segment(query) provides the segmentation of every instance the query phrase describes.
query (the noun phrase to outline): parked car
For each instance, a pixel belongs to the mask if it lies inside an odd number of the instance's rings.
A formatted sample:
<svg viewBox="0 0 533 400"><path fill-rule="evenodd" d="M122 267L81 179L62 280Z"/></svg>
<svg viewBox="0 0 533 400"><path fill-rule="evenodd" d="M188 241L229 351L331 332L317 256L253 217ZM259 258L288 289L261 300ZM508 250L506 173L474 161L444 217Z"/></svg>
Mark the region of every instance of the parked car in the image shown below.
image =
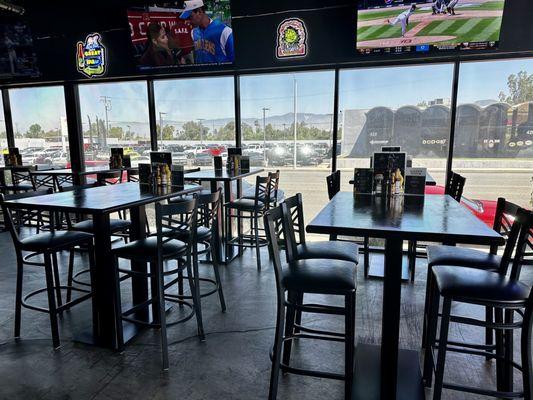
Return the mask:
<svg viewBox="0 0 533 400"><path fill-rule="evenodd" d="M496 213L497 201L487 200L473 200L466 197L462 195L461 204L469 210L492 229ZM435 186L426 186L425 193L429 195L438 194L445 194L445 187L438 185Z"/></svg>
<svg viewBox="0 0 533 400"><path fill-rule="evenodd" d="M205 152L208 149L206 145L197 144L199 145L193 145L192 147L185 150L183 151L187 154L191 154L196 155L196 154Z"/></svg>

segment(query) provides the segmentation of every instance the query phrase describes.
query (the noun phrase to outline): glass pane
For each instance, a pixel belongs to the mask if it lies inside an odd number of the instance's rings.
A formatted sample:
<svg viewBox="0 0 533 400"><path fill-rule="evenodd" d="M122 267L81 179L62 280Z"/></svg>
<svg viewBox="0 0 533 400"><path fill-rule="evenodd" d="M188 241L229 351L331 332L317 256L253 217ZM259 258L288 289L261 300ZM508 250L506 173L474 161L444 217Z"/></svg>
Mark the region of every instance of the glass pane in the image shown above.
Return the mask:
<svg viewBox="0 0 533 400"><path fill-rule="evenodd" d="M123 148L125 155L130 155L133 167L144 160L149 162L148 153L150 149L150 134L148 108L147 85L145 81L111 83L97 84L85 84L79 86L80 106L84 140L85 162L86 166L109 165L110 148L115 147Z"/></svg>
<svg viewBox="0 0 533 400"><path fill-rule="evenodd" d="M280 169L280 186L287 197L301 192L305 203L305 220L309 222L327 202L326 177L331 171L332 124L334 105L334 71L321 71L284 74L242 76L240 80L240 88L242 124L243 154L250 156L251 165L264 166L271 170Z"/></svg>
<svg viewBox="0 0 533 400"><path fill-rule="evenodd" d="M15 145L19 148L24 165L51 165L63 167L70 163L68 148L68 131L67 127L63 86L53 86L51 87L10 89L9 93L11 106L15 139Z"/></svg>
<svg viewBox="0 0 533 400"><path fill-rule="evenodd" d="M470 200L480 200L480 202L470 201L471 205L488 224L492 225L495 203L498 197L503 197L520 205L530 207L533 170L533 59L519 59L515 60L461 63L460 73L453 166L453 170L467 177L464 194Z"/></svg>
<svg viewBox="0 0 533 400"><path fill-rule="evenodd" d="M154 87L159 151L172 151L174 164L181 164L191 166L207 166L212 167L212 155L225 155L227 147L235 145L234 84L233 77L218 77L216 78L201 78L174 80L163 80L154 82Z"/></svg>
<svg viewBox="0 0 533 400"><path fill-rule="evenodd" d="M450 109L453 74L453 64L433 64L431 65L345 70L341 71L339 85L339 129L340 155L337 162L339 169L346 171L346 178L342 178L343 190L350 190L348 177L353 176L353 167L370 167L370 156L384 146L400 146L412 159L412 167L425 167L439 185L444 185L450 126Z"/></svg>
<svg viewBox="0 0 533 400"><path fill-rule="evenodd" d="M5 121L3 118L3 101L1 95L0 97L0 106L2 111L1 115L0 124L0 149L3 154L4 149L5 150L6 150L8 146L7 142L5 125ZM4 157L0 155L0 166L4 166Z"/></svg>

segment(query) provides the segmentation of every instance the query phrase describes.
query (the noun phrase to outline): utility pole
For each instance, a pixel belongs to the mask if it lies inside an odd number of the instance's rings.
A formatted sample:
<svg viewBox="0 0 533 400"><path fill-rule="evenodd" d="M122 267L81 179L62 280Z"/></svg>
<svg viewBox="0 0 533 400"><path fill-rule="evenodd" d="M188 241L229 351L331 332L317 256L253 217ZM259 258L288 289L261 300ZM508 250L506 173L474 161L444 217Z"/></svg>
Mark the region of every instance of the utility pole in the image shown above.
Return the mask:
<svg viewBox="0 0 533 400"><path fill-rule="evenodd" d="M198 118L197 120L199 125L200 133L200 144L203 144L203 142L204 126L202 125L202 121L206 120L202 118Z"/></svg>
<svg viewBox="0 0 533 400"><path fill-rule="evenodd" d="M93 141L93 132L92 127L91 120L89 115L87 115L88 122L89 126L89 144L92 149Z"/></svg>
<svg viewBox="0 0 533 400"><path fill-rule="evenodd" d="M293 77L294 87L294 97L293 101L294 113L294 137L293 162L293 166L295 170L297 166L297 81L295 77Z"/></svg>
<svg viewBox="0 0 533 400"><path fill-rule="evenodd" d="M163 117L161 116L168 114L165 112L159 112L159 120L160 130L161 146L163 143Z"/></svg>
<svg viewBox="0 0 533 400"><path fill-rule="evenodd" d="M103 136L103 140L102 147L107 148L107 137L109 134L109 125L108 112L112 109L111 98L108 96L100 96L100 103L101 101L104 105L105 115L106 124L106 128Z"/></svg>
<svg viewBox="0 0 533 400"><path fill-rule="evenodd" d="M263 136L264 140L263 145L264 165L266 165L267 161L266 156L266 111L268 111L271 109L263 107L262 109L263 113Z"/></svg>

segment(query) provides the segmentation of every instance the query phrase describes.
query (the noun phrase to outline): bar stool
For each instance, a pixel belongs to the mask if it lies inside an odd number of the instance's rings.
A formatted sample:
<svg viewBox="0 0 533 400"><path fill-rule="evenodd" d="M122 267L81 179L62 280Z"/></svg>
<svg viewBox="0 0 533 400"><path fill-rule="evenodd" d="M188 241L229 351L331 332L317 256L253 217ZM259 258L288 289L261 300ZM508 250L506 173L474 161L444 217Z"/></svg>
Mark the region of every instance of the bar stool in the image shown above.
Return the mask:
<svg viewBox="0 0 533 400"><path fill-rule="evenodd" d="M268 175L270 179L269 185L270 185L269 191L271 192L269 208L277 206L279 201L278 197L279 191L280 171L276 170L275 172L269 172ZM242 196L243 198L252 200L255 199L255 188L251 187L250 189L254 189L253 191L249 191ZM263 202L265 202L265 199L259 199Z"/></svg>
<svg viewBox="0 0 533 400"><path fill-rule="evenodd" d="M433 400L440 400L443 388L501 398L510 398L521 397L531 400L533 392L533 374L531 354L532 347L533 305L533 294L530 287L519 280L523 260L526 249L533 250L533 213L520 209L512 226L500 267L498 273L476 268L441 265L433 266L430 292L432 297L429 312L428 337L426 345L424 367L424 382L427 387L431 387L433 371L435 368L435 382ZM443 382L446 355L447 351L456 352L493 358L497 360L497 391ZM493 346L448 341L449 322L496 329L496 353L489 351ZM469 317L450 314L453 302L491 307L496 310L496 322L490 322ZM521 366L513 361L513 333L514 329L521 329ZM513 392L513 367L522 372L523 392ZM443 302L439 339L436 339L439 311L439 304L442 296ZM518 321L514 321L515 312L523 318ZM437 349L438 353L436 363L433 352ZM511 274L507 275L512 258Z"/></svg>
<svg viewBox="0 0 533 400"><path fill-rule="evenodd" d="M426 296L424 312L424 322L422 340L423 347L426 339L427 328L428 312L430 305L430 281L432 276L430 272L433 266L438 265L461 266L481 269L489 271L496 272L500 269L500 265L502 261L502 257L497 255L498 249L498 245L491 246L489 253L474 249L462 247L439 245L431 245L427 247L428 267L428 273L426 283ZM518 205L507 201L503 198L498 198L496 211L493 229L507 239L508 239L514 221L520 208ZM493 330L486 327L486 344L489 345L493 343ZM493 321L493 309L490 307L486 307L486 322L489 323Z"/></svg>
<svg viewBox="0 0 533 400"><path fill-rule="evenodd" d="M90 269L94 268L94 258L93 235L83 232L61 231L54 231L32 235L26 238L20 239L12 219L11 211L5 203L5 196L0 193L0 201L5 221L13 241L17 257L17 272L15 318L15 326L14 333L16 338L20 338L21 322L21 313L22 307L49 314L52 334L53 346L56 349L60 347L60 342L57 317L64 311L90 298L93 294L88 290L61 285L59 275L57 253L64 251L70 251L69 268L71 268L74 262L73 247L78 246L86 246L88 249ZM23 296L22 290L23 282L23 274L25 266L36 266L45 267L46 287L30 292ZM27 300L43 292L48 294L48 309L29 304ZM79 297L63 304L61 290L69 289L84 294ZM39 256L43 257L44 263L33 260ZM18 194L16 198L22 198L25 194Z"/></svg>
<svg viewBox="0 0 533 400"><path fill-rule="evenodd" d="M466 179L460 175L451 171L450 175L448 177L445 188L445 194L449 195L454 198L457 202L461 202L463 192L466 181ZM427 255L426 246L419 246L416 241L408 241L408 260L410 275L410 281L414 283L416 268L416 259L420 257L426 257Z"/></svg>
<svg viewBox="0 0 533 400"><path fill-rule="evenodd" d="M200 282L206 282L213 286L209 291L202 293L200 289L198 308L201 307L200 299L218 293L220 303L222 312L226 312L226 307L219 270L219 264L216 250L219 243L218 232L218 216L220 211L222 200L221 188L212 193L198 195L198 202L196 244L193 249L193 269L195 284L201 288ZM204 255L212 262L215 279L213 279L199 276L199 256ZM183 280L189 278L180 271L178 273L178 292L181 299L193 299L193 296L187 296L183 294ZM190 233L189 231L184 231L180 237L178 234L178 239L185 241ZM198 247L203 245L203 250ZM165 228L162 233L165 234L166 230Z"/></svg>
<svg viewBox="0 0 533 400"><path fill-rule="evenodd" d="M363 261L364 275L367 279L369 275L370 261L370 257L369 238L370 237L366 236L361 239L349 240L338 239L337 235L330 235L330 240L345 242L352 242L358 244L363 255ZM329 201L340 191L341 187L341 174L340 170L338 170L326 177L328 195Z"/></svg>
<svg viewBox="0 0 533 400"><path fill-rule="evenodd" d="M199 339L205 340L202 321L199 294L198 274L193 273L193 250L197 243L197 214L198 200L195 195L192 200L174 204L163 205L158 203L155 207L156 211L157 235L129 243L112 250L115 261L115 281L117 297L116 304L118 347L120 351L124 348L122 320L146 326L160 328L163 369L168 369L169 363L166 327L187 321L196 315ZM133 277L151 279L151 296L148 300L125 311L122 310L120 294L120 282ZM186 269L193 300L193 305L180 298L179 294L171 294L167 291L178 282L180 278L164 279L175 275L182 269ZM188 307L192 310L188 315L172 323L166 323L165 301L177 303ZM119 263L120 258L141 262L151 263L149 272L120 268ZM151 305L154 318L152 323L133 318L133 314ZM178 263L177 268L164 270L164 263L175 259ZM186 238L184 241L178 238ZM123 278L118 276L124 274Z"/></svg>
<svg viewBox="0 0 533 400"><path fill-rule="evenodd" d="M265 237L259 237L259 219L269 207L271 202L271 191L270 176L262 177L257 175L256 179L255 194L253 199L241 198L229 202L225 204L225 210L226 232L229 232L229 227L232 222L232 218L237 218L239 223L243 219L250 221L250 234L243 233L226 241L226 255L230 246L236 246L240 248L256 248L256 253L257 269L261 271L260 247L268 246ZM236 212L234 215L232 209Z"/></svg>

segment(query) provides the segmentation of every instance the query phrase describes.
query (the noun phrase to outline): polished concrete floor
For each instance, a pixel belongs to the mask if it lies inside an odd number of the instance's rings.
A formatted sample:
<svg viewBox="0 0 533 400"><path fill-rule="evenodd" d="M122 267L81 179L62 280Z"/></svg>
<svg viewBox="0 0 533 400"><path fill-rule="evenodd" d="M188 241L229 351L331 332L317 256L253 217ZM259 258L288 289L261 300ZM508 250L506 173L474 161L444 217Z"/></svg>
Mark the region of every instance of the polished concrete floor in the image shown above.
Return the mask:
<svg viewBox="0 0 533 400"><path fill-rule="evenodd" d="M268 355L274 332L275 308L275 289L274 276L266 251L262 252L264 268L258 273L253 252L247 251L241 258L221 269L228 310L222 314L216 296L203 299L204 323L207 339L203 344L197 339L195 319L169 329L170 355L170 371L161 372L159 338L158 331L147 330L130 343L122 354L73 342L73 335L87 327L90 316L90 303L84 303L65 314L61 322L62 348L53 351L47 315L23 309L22 337L18 342L13 339L14 296L15 290L15 257L9 234L1 233L0 241L0 399L239 399L246 400L267 398L270 367ZM356 329L359 343L379 343L381 335L382 282L375 280L364 280L361 269L358 274ZM415 283L402 285L401 347L418 350L420 344L421 324L425 287L425 264L420 259ZM279 399L343 399L343 382L289 375L280 377ZM487 387L495 386L495 365L472 356L452 355L447 360L446 380ZM295 345L293 361L296 365L318 367L322 369L341 372L343 368L343 344L306 342ZM43 270L28 266L24 276L24 291L42 286L44 279ZM305 325L343 329L342 318L304 317ZM481 341L483 332L479 329L453 326L451 331L454 338ZM477 396L445 391L443 399L477 399ZM211 275L210 266L204 263L201 267L206 275ZM181 311L174 309L168 315L169 319L176 318ZM374 255L371 263L381 263L380 255ZM482 315L482 310L469 309L465 312ZM76 267L81 269L86 260L78 259ZM43 305L47 302L43 297L34 300ZM516 384L521 385L520 375L516 374ZM532 277L531 271L525 271L524 277ZM127 297L127 283L124 283L124 296ZM61 265L67 265L64 256Z"/></svg>

